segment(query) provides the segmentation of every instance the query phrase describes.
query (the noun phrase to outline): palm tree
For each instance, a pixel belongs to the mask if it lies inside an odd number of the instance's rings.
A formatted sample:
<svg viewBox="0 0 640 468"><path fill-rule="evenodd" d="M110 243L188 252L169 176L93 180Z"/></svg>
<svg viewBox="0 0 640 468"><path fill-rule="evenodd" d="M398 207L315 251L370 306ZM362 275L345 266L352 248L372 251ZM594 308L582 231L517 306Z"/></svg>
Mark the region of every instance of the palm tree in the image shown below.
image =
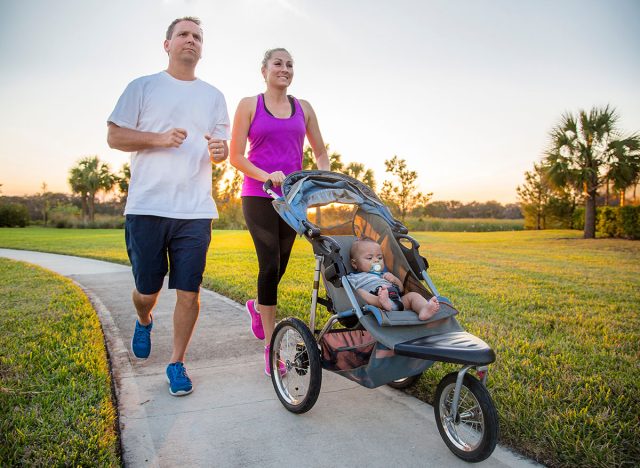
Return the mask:
<svg viewBox="0 0 640 468"><path fill-rule="evenodd" d="M633 135L627 138L610 142L608 154L609 158L609 170L607 175L609 180L613 181L613 189L619 193L620 201L619 206L625 206L625 191L634 184L640 174L640 137L637 135Z"/></svg>
<svg viewBox="0 0 640 468"><path fill-rule="evenodd" d="M68 181L73 192L80 194L82 200L83 218L86 221L87 212L90 221L94 221L95 205L95 196L98 191L107 191L111 190L115 183L116 179L114 175L110 173L108 164L101 162L97 156L83 158L79 160L76 166L71 168Z"/></svg>
<svg viewBox="0 0 640 468"><path fill-rule="evenodd" d="M318 168L316 163L313 157L313 151L310 145L305 145L303 152L303 157L302 170L317 170ZM334 152L329 153L329 143L324 146L327 150L329 156L330 166L329 170L336 172L342 172L343 164L341 160L341 154L334 151Z"/></svg>
<svg viewBox="0 0 640 468"><path fill-rule="evenodd" d="M87 208L87 204L88 192L86 178L82 167L79 162L78 165L70 169L68 181L70 185L72 193L80 195L82 205L82 209L83 221L86 222Z"/></svg>
<svg viewBox="0 0 640 468"><path fill-rule="evenodd" d="M621 145L626 148L630 141L638 141L636 135L621 140L616 126L618 117L614 109L608 106L601 108L594 107L590 112L580 110L576 116L570 113L564 113L560 122L550 131L551 143L545 154L544 162L552 182L561 187L570 186L582 192L585 200L585 217L584 238L595 238L596 195L598 189L606 179L612 165L622 163L633 151L616 149Z"/></svg>
<svg viewBox="0 0 640 468"><path fill-rule="evenodd" d="M303 149L303 157L302 170L317 170L318 168L316 163L312 156L313 152L312 148L308 145ZM329 170L336 172L342 172L343 164L341 160L341 154L334 151L334 152L329 153L329 143L324 146L329 154L330 167ZM318 225L321 225L321 207L317 206L315 212L316 217L314 222Z"/></svg>
<svg viewBox="0 0 640 468"><path fill-rule="evenodd" d="M131 175L130 167L130 163L124 163L121 168L119 175L115 175L115 183L118 187L120 194L120 202L125 203L128 196L128 193Z"/></svg>
<svg viewBox="0 0 640 468"><path fill-rule="evenodd" d="M365 168L364 164L351 162L344 167L343 172L348 175L362 182L368 186L375 191L375 185L374 170Z"/></svg>

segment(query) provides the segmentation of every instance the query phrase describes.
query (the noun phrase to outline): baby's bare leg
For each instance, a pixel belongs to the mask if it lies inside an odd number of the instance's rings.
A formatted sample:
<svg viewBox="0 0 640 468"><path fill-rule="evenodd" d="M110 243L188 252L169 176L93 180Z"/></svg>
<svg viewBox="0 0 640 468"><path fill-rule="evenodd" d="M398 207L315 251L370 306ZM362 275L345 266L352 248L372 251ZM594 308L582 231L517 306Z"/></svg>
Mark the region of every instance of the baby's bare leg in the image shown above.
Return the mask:
<svg viewBox="0 0 640 468"><path fill-rule="evenodd" d="M403 296L403 303L405 303L405 308L412 310L417 313L420 320L427 320L433 316L438 311L440 306L438 301L435 296L428 300L421 295L415 292L409 292Z"/></svg>
<svg viewBox="0 0 640 468"><path fill-rule="evenodd" d="M380 304L383 309L389 311L393 310L393 304L389 297L389 291L385 288L380 288L378 291L378 300Z"/></svg>

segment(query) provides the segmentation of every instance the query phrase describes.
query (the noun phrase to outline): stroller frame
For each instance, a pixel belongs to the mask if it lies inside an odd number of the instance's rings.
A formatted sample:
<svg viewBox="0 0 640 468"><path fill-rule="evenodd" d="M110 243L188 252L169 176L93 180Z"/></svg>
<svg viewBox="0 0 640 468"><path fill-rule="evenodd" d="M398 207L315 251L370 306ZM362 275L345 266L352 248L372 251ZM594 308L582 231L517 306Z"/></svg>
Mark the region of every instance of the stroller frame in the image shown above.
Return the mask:
<svg viewBox="0 0 640 468"><path fill-rule="evenodd" d="M312 408L319 395L322 369L331 370L370 388L385 384L395 388L407 388L416 382L424 371L436 362L459 363L460 369L445 376L438 385L434 406L438 429L446 444L455 455L467 461L476 462L486 459L494 451L498 434L497 411L486 388L489 364L495 360L495 354L487 344L463 330L453 316L458 312L446 297L441 296L427 272L428 261L419 254L419 243L409 235L406 227L396 220L368 186L345 175L322 171L299 171L288 176L282 186L284 195L280 197L272 189L271 180L265 183L264 190L274 198L273 206L285 221L311 242L314 251L315 263L308 326L297 318L287 318L278 323L272 337L270 356L271 369L285 368L286 372L272 371L272 382L278 397L286 409L294 413L304 413ZM379 225L391 228L386 235L387 243L410 244L401 247L403 258L399 261L406 274L405 284L427 297L437 296L441 304L441 311L424 323L412 312L387 312L366 304L359 298L348 279L349 268L345 250L352 235L333 238L322 234L323 230L306 219L307 202L319 205L334 202L337 194L340 202L355 200L374 207L375 215L385 221ZM375 339L370 368L359 367L354 370L332 368L324 354L329 333L349 332L349 330L361 330ZM319 303L333 313L320 330L316 329ZM319 187L311 187L312 196L305 200L305 185L317 183ZM322 278L328 298L321 298L319 293ZM337 291L347 298L336 301ZM334 330L339 322L347 329ZM353 349L344 346L336 352ZM469 442L465 431L471 433ZM378 354L385 357L376 361ZM474 369L476 377L469 374Z"/></svg>

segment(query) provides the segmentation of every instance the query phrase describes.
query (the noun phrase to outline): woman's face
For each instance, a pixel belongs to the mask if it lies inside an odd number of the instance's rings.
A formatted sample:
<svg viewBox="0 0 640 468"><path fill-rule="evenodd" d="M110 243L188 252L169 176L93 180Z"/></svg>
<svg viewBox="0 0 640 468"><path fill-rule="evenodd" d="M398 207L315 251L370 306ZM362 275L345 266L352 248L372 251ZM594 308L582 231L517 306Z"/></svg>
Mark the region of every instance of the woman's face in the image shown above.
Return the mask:
<svg viewBox="0 0 640 468"><path fill-rule="evenodd" d="M268 87L270 86L278 88L287 88L291 83L294 74L293 65L293 61L290 55L284 51L275 51L268 60L266 66L262 68L262 72Z"/></svg>

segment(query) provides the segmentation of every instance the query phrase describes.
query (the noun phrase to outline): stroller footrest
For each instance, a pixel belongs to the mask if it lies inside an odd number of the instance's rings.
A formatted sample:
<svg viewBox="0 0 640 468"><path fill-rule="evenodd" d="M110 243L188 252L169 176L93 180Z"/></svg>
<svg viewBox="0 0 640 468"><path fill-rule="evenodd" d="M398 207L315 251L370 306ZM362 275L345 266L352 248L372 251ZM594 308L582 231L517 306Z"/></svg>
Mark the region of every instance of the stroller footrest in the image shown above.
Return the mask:
<svg viewBox="0 0 640 468"><path fill-rule="evenodd" d="M459 312L449 303L445 302L441 302L439 311L428 320L424 321L419 319L416 313L408 310L398 311L389 311L381 310L376 307L369 305L363 307L363 312L373 314L379 325L383 327L402 326L423 325L456 315Z"/></svg>
<svg viewBox="0 0 640 468"><path fill-rule="evenodd" d="M465 332L452 332L442 334L423 337L400 343L395 345L394 350L397 354L425 359L435 361L460 364L479 365L486 365L495 361L495 353L484 341L469 333Z"/></svg>

